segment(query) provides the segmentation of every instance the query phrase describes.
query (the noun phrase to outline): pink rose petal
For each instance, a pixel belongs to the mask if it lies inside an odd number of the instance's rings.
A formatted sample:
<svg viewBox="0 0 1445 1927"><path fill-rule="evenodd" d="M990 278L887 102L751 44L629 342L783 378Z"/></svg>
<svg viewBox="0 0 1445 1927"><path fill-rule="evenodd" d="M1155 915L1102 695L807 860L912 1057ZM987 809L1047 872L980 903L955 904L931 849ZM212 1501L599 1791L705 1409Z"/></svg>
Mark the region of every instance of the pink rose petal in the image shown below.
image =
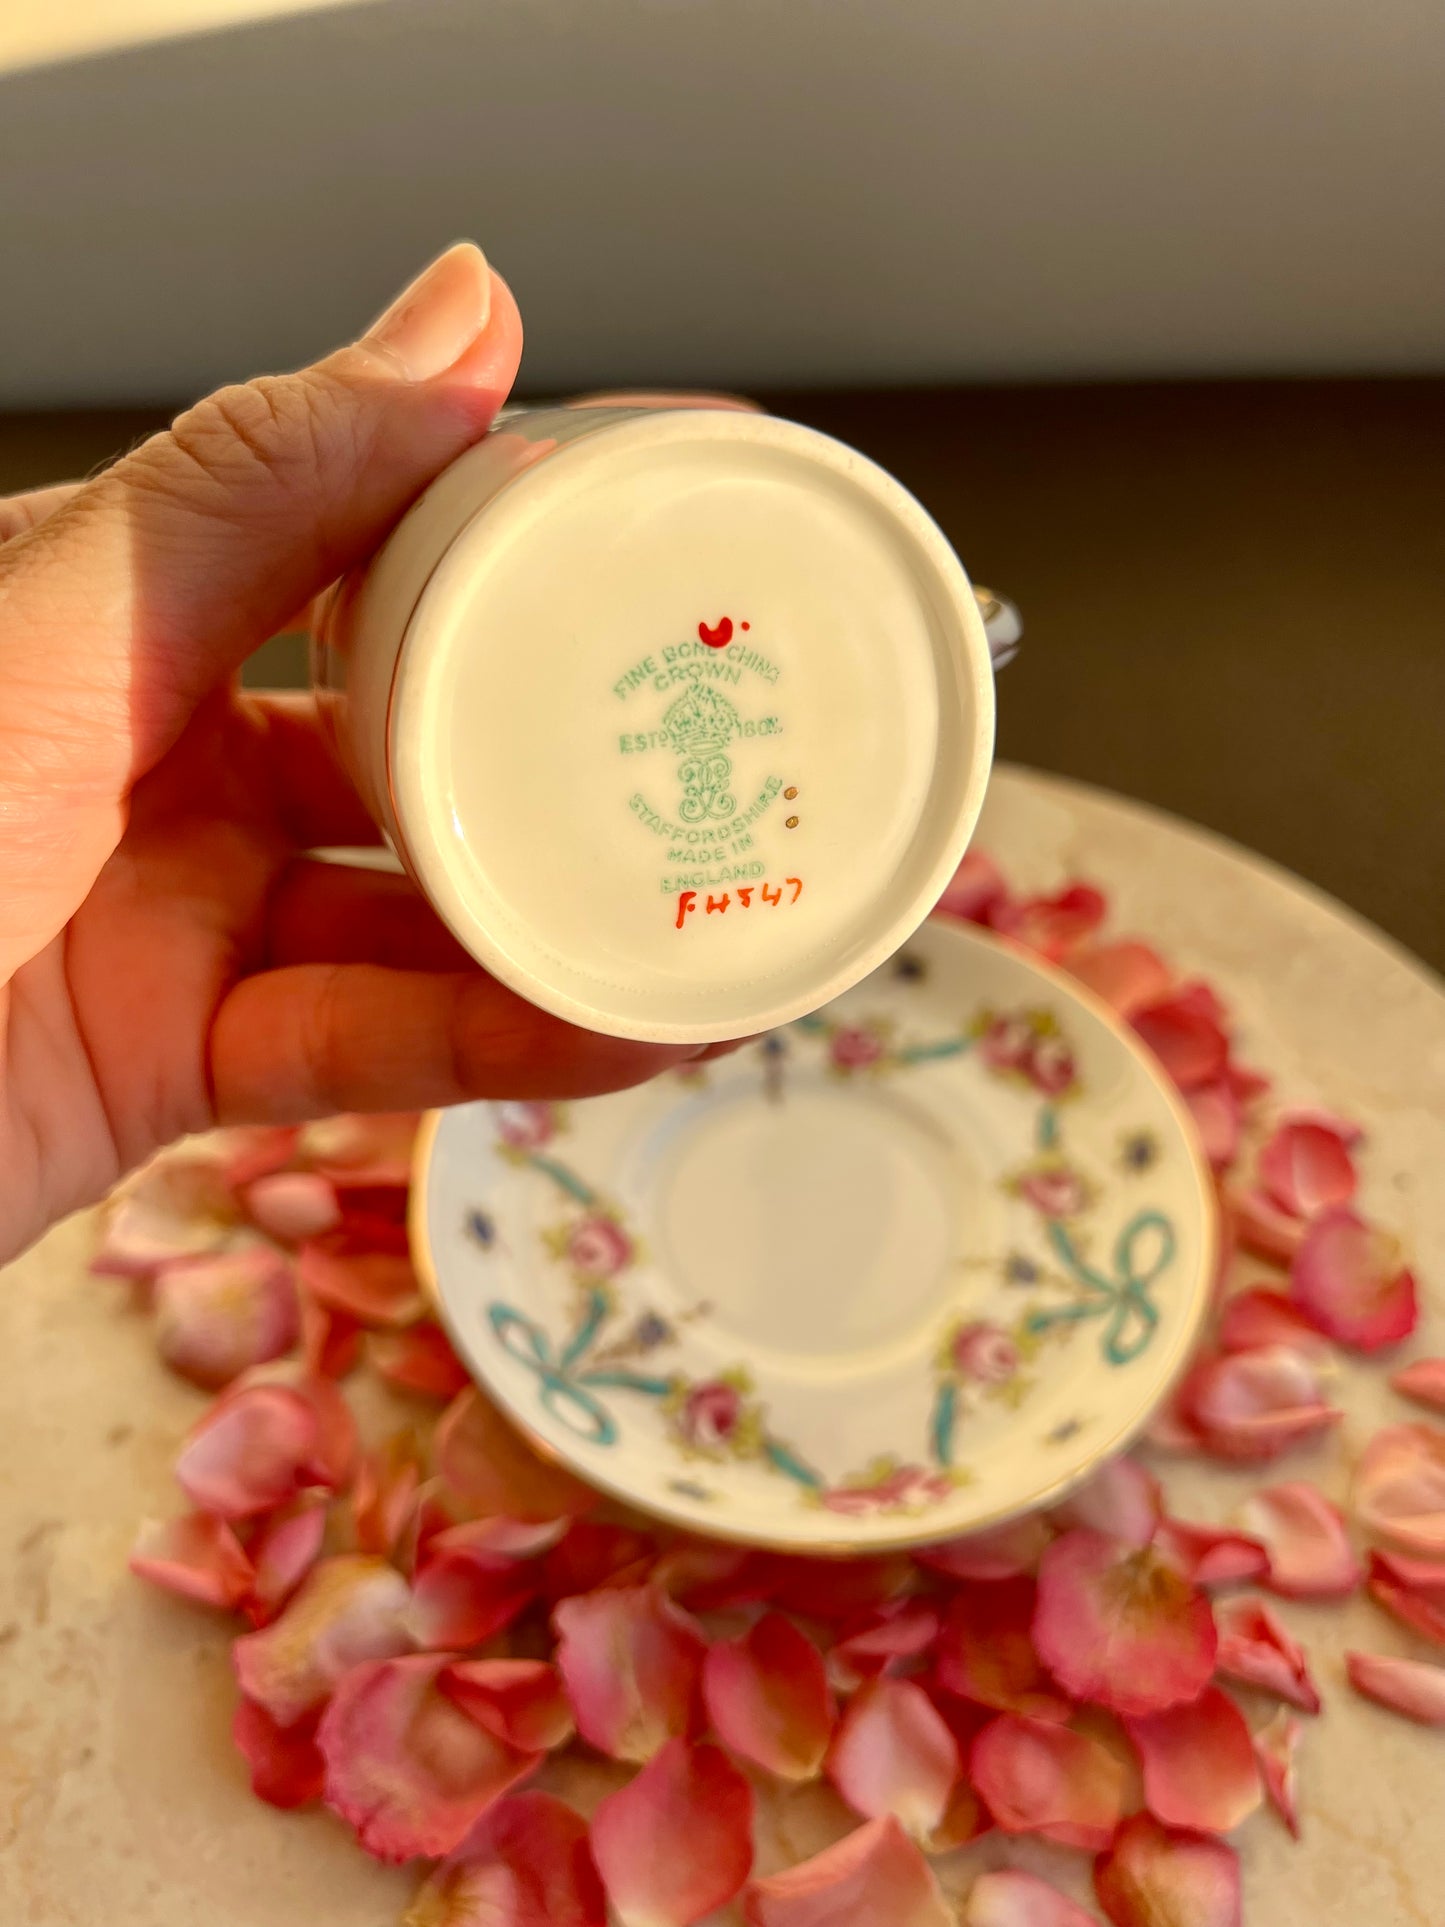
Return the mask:
<svg viewBox="0 0 1445 1927"><path fill-rule="evenodd" d="M328 1178L315 1173L292 1171L263 1176L246 1187L241 1199L252 1222L267 1235L284 1244L293 1245L337 1228L343 1218L335 1187Z"/></svg>
<svg viewBox="0 0 1445 1927"><path fill-rule="evenodd" d="M1343 1414L1325 1401L1321 1363L1290 1345L1270 1344L1245 1352L1199 1359L1179 1392L1181 1408L1207 1450L1221 1458L1243 1462L1261 1462L1272 1459L1339 1423Z"/></svg>
<svg viewBox="0 0 1445 1927"><path fill-rule="evenodd" d="M1229 1194L1237 1240L1243 1250L1272 1264L1288 1267L1302 1243L1307 1226L1303 1220L1284 1210L1261 1189L1233 1188Z"/></svg>
<svg viewBox="0 0 1445 1927"><path fill-rule="evenodd" d="M232 1610L249 1594L253 1580L253 1565L227 1521L205 1513L194 1513L162 1522L150 1521L143 1524L129 1558L129 1570L165 1591L204 1604Z"/></svg>
<svg viewBox="0 0 1445 1927"><path fill-rule="evenodd" d="M252 1626L269 1624L297 1589L320 1556L327 1526L328 1504L322 1496L304 1496L267 1518L249 1544L248 1552L255 1574L243 1604Z"/></svg>
<svg viewBox="0 0 1445 1927"><path fill-rule="evenodd" d="M1216 1005L1199 994L1203 986L1193 986L1135 1011L1132 1016L1133 1027L1181 1091L1188 1092L1212 1083L1224 1075L1228 1054L1228 1042L1220 1023Z"/></svg>
<svg viewBox="0 0 1445 1927"><path fill-rule="evenodd" d="M1320 1697L1309 1672L1306 1654L1263 1601L1251 1599L1221 1601L1215 1608L1218 1643L1216 1670L1220 1675L1271 1694L1311 1715L1320 1712Z"/></svg>
<svg viewBox="0 0 1445 1927"><path fill-rule="evenodd" d="M358 1427L349 1402L331 1379L310 1372L297 1362L288 1362L272 1369L286 1374L274 1382L287 1385L310 1406L317 1423L317 1451L310 1470L310 1482L335 1492L348 1488L354 1476L359 1454Z"/></svg>
<svg viewBox="0 0 1445 1927"><path fill-rule="evenodd" d="M539 1593L541 1575L528 1556L533 1548L541 1550L532 1527L504 1519L455 1528L435 1536L420 1556L406 1625L415 1645L433 1650L455 1650L478 1644L509 1625ZM550 1524L543 1530L555 1536L557 1528Z"/></svg>
<svg viewBox="0 0 1445 1927"><path fill-rule="evenodd" d="M1347 1150L1353 1150L1363 1141L1365 1134L1363 1127L1357 1122L1327 1108L1318 1106L1291 1106L1284 1111L1280 1119L1282 1125L1312 1125L1323 1129L1338 1138Z"/></svg>
<svg viewBox="0 0 1445 1927"><path fill-rule="evenodd" d="M1422 1422L1384 1428L1369 1441L1355 1468L1351 1499L1357 1519L1369 1530L1426 1559L1445 1559L1445 1432Z"/></svg>
<svg viewBox="0 0 1445 1927"><path fill-rule="evenodd" d="M623 1927L689 1927L731 1900L744 1886L752 1866L753 1794L746 1780L717 1747L670 1740L632 1781L599 1803L591 1825L591 1846L608 1897Z"/></svg>
<svg viewBox="0 0 1445 1927"><path fill-rule="evenodd" d="M403 1330L374 1332L367 1347L370 1361L381 1377L400 1390L447 1403L472 1382L440 1326L426 1319Z"/></svg>
<svg viewBox="0 0 1445 1927"><path fill-rule="evenodd" d="M541 1594L554 1605L559 1599L609 1586L633 1587L647 1583L658 1560L657 1543L649 1536L626 1526L579 1518L570 1522L558 1521L559 1540L547 1553L541 1575Z"/></svg>
<svg viewBox="0 0 1445 1927"><path fill-rule="evenodd" d="M911 1562L903 1556L862 1557L848 1560L777 1554L767 1556L760 1565L765 1588L762 1596L779 1609L802 1616L836 1623L870 1607L882 1607L906 1591L913 1577Z"/></svg>
<svg viewBox="0 0 1445 1927"><path fill-rule="evenodd" d="M397 1552L412 1517L421 1479L411 1439L404 1434L393 1437L381 1450L363 1455L359 1462L351 1490L350 1503L357 1550L390 1558Z"/></svg>
<svg viewBox="0 0 1445 1927"><path fill-rule="evenodd" d="M972 1884L961 1918L961 1927L1094 1927L1092 1916L1038 1876L1018 1868L1004 1868L981 1874Z"/></svg>
<svg viewBox="0 0 1445 1927"><path fill-rule="evenodd" d="M297 1126L235 1126L209 1133L200 1148L205 1156L214 1161L230 1191L239 1192L258 1179L285 1168L294 1156L300 1133Z"/></svg>
<svg viewBox="0 0 1445 1927"><path fill-rule="evenodd" d="M510 1747L473 1721L438 1689L438 1676L450 1664L446 1655L413 1655L357 1665L340 1680L318 1727L317 1742L326 1764L325 1803L353 1826L364 1849L385 1862L402 1862L418 1856L441 1857L460 1846L489 1807L538 1764L540 1755Z"/></svg>
<svg viewBox="0 0 1445 1927"><path fill-rule="evenodd" d="M1098 1852L1108 1845L1121 1816L1126 1774L1119 1759L1093 1738L1060 1725L1005 1714L992 1721L974 1740L968 1777L1000 1829L1012 1833L1036 1833L1061 1844Z"/></svg>
<svg viewBox="0 0 1445 1927"><path fill-rule="evenodd" d="M638 1763L647 1761L671 1738L688 1736L695 1728L700 1676L706 1643L696 1623L655 1588L611 1589L562 1601L554 1610L553 1623L559 1639L556 1657L581 1737L612 1758Z"/></svg>
<svg viewBox="0 0 1445 1927"><path fill-rule="evenodd" d="M515 1658L497 1658L454 1663L439 1676L439 1689L475 1721L500 1740L521 1751L547 1752L566 1744L574 1732L573 1716L555 1667L546 1661Z"/></svg>
<svg viewBox="0 0 1445 1927"><path fill-rule="evenodd" d="M420 1287L409 1257L403 1253L374 1249L347 1228L303 1241L296 1256L300 1283L316 1302L369 1328L395 1328L413 1324L425 1309Z"/></svg>
<svg viewBox="0 0 1445 1927"><path fill-rule="evenodd" d="M1445 1358L1429 1357L1416 1360L1392 1374L1389 1381L1393 1389L1405 1397L1439 1411L1445 1412Z"/></svg>
<svg viewBox="0 0 1445 1927"><path fill-rule="evenodd" d="M1087 941L1103 922L1108 906L1102 893L1088 884L1073 883L1051 897L1041 896L1011 904L1006 901L991 908L990 921L993 928L1055 963L1062 962Z"/></svg>
<svg viewBox="0 0 1445 1927"><path fill-rule="evenodd" d="M919 1564L950 1579L988 1581L1036 1573L1044 1550L1054 1535L1044 1517L1034 1513L1001 1526L918 1549L916 1556Z"/></svg>
<svg viewBox="0 0 1445 1927"><path fill-rule="evenodd" d="M544 1520L580 1515L596 1508L598 1496L560 1468L544 1462L474 1386L459 1394L439 1420L432 1438L435 1467L455 1505L472 1515Z"/></svg>
<svg viewBox="0 0 1445 1927"><path fill-rule="evenodd" d="M1282 1596L1301 1598L1342 1598L1357 1589L1363 1576L1341 1512L1312 1485L1301 1481L1266 1488L1255 1493L1240 1509L1239 1520L1246 1532L1265 1546L1270 1561L1266 1584Z"/></svg>
<svg viewBox="0 0 1445 1927"><path fill-rule="evenodd" d="M915 1837L926 1837L942 1822L960 1767L958 1750L951 1731L921 1687L909 1680L883 1678L865 1684L848 1704L828 1753L827 1774L849 1805L867 1819L893 1816Z"/></svg>
<svg viewBox="0 0 1445 1927"><path fill-rule="evenodd" d="M1415 1279L1405 1266L1397 1239L1371 1226L1350 1210L1335 1209L1313 1221L1291 1267L1290 1288L1294 1301L1317 1328L1336 1341L1368 1354L1398 1342L1415 1330L1418 1314Z"/></svg>
<svg viewBox="0 0 1445 1927"><path fill-rule="evenodd" d="M1220 1833L1229 1831L1256 1810L1263 1795L1250 1733L1236 1705L1217 1687L1209 1687L1196 1701L1141 1719L1125 1720L1126 1729L1141 1761L1146 1805L1165 1826Z"/></svg>
<svg viewBox="0 0 1445 1927"><path fill-rule="evenodd" d="M1294 1838L1300 1838L1296 1760L1296 1753L1303 1730L1299 1720L1281 1707L1266 1724L1253 1735L1253 1744L1260 1773L1268 1799L1281 1816Z"/></svg>
<svg viewBox="0 0 1445 1927"><path fill-rule="evenodd" d="M1330 1356L1330 1342L1309 1322L1286 1294L1260 1285L1240 1291L1227 1298L1218 1317L1217 1341L1220 1351L1229 1354L1283 1344L1322 1361Z"/></svg>
<svg viewBox="0 0 1445 1927"><path fill-rule="evenodd" d="M1054 1522L1062 1529L1086 1527L1133 1546L1145 1546L1153 1540L1163 1514L1159 1482L1127 1455L1109 1462L1053 1512Z"/></svg>
<svg viewBox="0 0 1445 1927"><path fill-rule="evenodd" d="M1149 1813L1139 1813L1123 1823L1111 1847L1094 1865L1095 1895L1112 1927L1242 1927L1241 1881L1237 1854L1227 1843L1201 1835L1167 1831Z"/></svg>
<svg viewBox="0 0 1445 1927"><path fill-rule="evenodd" d="M157 1157L124 1182L103 1208L101 1243L91 1263L97 1273L145 1278L167 1263L219 1253L237 1240L241 1213L222 1163L215 1155L169 1152Z"/></svg>
<svg viewBox="0 0 1445 1927"><path fill-rule="evenodd" d="M217 1401L190 1432L175 1464L175 1479L195 1506L225 1518L240 1519L268 1511L290 1499L302 1486L321 1482L321 1427L312 1405L294 1389L276 1384L254 1384L234 1388Z"/></svg>
<svg viewBox="0 0 1445 1927"><path fill-rule="evenodd" d="M899 1663L919 1659L931 1650L938 1635L940 1621L937 1607L925 1600L907 1597L856 1616L840 1627L839 1636L827 1655L827 1676L839 1690L850 1692L867 1679L907 1668Z"/></svg>
<svg viewBox="0 0 1445 1927"><path fill-rule="evenodd" d="M950 1605L937 1644L937 1677L941 1686L961 1698L1000 1711L1009 1711L1044 1720L1067 1720L1072 1710L1070 1701L1059 1694L1042 1668L1033 1646L1032 1629L1036 1603L1036 1587L1033 1579L1023 1578L963 1587Z"/></svg>
<svg viewBox="0 0 1445 1927"><path fill-rule="evenodd" d="M506 1795L488 1810L456 1854L431 1874L406 1917L406 1927L606 1927L606 1901L590 1848L586 1823L572 1808L550 1794L528 1791Z"/></svg>
<svg viewBox="0 0 1445 1927"><path fill-rule="evenodd" d="M345 1114L302 1126L296 1149L297 1162L352 1185L405 1187L410 1182L413 1147L420 1119L417 1113L392 1113L371 1115Z"/></svg>
<svg viewBox="0 0 1445 1927"><path fill-rule="evenodd" d="M702 1674L704 1701L709 1719L720 1740L736 1755L791 1782L813 1778L821 1769L837 1716L822 1656L810 1640L781 1614L768 1613L737 1639L715 1643L707 1653Z"/></svg>
<svg viewBox="0 0 1445 1927"><path fill-rule="evenodd" d="M316 1717L309 1718L289 1727L280 1727L263 1707L243 1698L239 1701L232 1725L233 1740L249 1766L252 1790L258 1798L278 1808L291 1809L309 1804L322 1797L325 1763L315 1741Z"/></svg>
<svg viewBox="0 0 1445 1927"><path fill-rule="evenodd" d="M753 1604L770 1596L771 1570L767 1557L745 1548L702 1542L684 1542L663 1553L653 1569L652 1578L657 1587L691 1612L712 1612ZM568 1588L574 1591L589 1590L581 1585Z"/></svg>
<svg viewBox="0 0 1445 1927"><path fill-rule="evenodd" d="M1422 1725L1445 1726L1445 1667L1421 1661L1350 1651L1345 1654L1348 1678L1357 1692Z"/></svg>
<svg viewBox="0 0 1445 1927"><path fill-rule="evenodd" d="M747 1927L954 1927L955 1918L922 1851L892 1818L870 1822L803 1863L781 1873L753 1881L746 1894L744 1908Z"/></svg>
<svg viewBox="0 0 1445 1927"><path fill-rule="evenodd" d="M1238 1156L1240 1142L1241 1120L1239 1099L1227 1078L1222 1076L1184 1093L1184 1100L1193 1118L1206 1159L1216 1172L1226 1170Z"/></svg>
<svg viewBox="0 0 1445 1927"><path fill-rule="evenodd" d="M1056 1541L1043 1556L1032 1636L1040 1659L1072 1698L1093 1701L1122 1714L1148 1714L1197 1697L1213 1671L1216 1641L1209 1600L1152 1548L1132 1549L1091 1531L1075 1529Z"/></svg>
<svg viewBox="0 0 1445 1927"><path fill-rule="evenodd" d="M303 1364L309 1373L335 1380L346 1377L355 1366L359 1357L362 1326L349 1315L333 1311L319 1303L303 1290L299 1293L301 1352Z"/></svg>
<svg viewBox="0 0 1445 1927"><path fill-rule="evenodd" d="M1259 1176L1266 1193L1283 1210L1301 1218L1313 1219L1327 1210L1350 1203L1359 1182L1349 1151L1339 1135L1318 1123L1297 1121L1280 1125L1260 1151Z"/></svg>
<svg viewBox="0 0 1445 1927"><path fill-rule="evenodd" d="M1122 1018L1131 1018L1137 1010L1165 1001L1171 988L1171 973L1158 954L1145 943L1127 940L1104 945L1092 945L1074 952L1067 965L1071 973L1088 989L1108 1003Z"/></svg>
<svg viewBox="0 0 1445 1927"><path fill-rule="evenodd" d="M236 1640L231 1651L241 1692L262 1706L280 1726L291 1726L322 1705L339 1679L352 1667L405 1652L410 1644L403 1626L409 1593L404 1578L382 1560L359 1555L340 1555L317 1563L278 1617L266 1627Z"/></svg>
<svg viewBox="0 0 1445 1927"><path fill-rule="evenodd" d="M1167 1518L1163 1520L1155 1540L1155 1549L1196 1585L1209 1589L1252 1582L1262 1578L1268 1568L1268 1555L1260 1544L1240 1533Z"/></svg>
<svg viewBox="0 0 1445 1927"><path fill-rule="evenodd" d="M205 1389L217 1390L247 1370L286 1354L295 1342L298 1328L297 1296L286 1261L274 1250L256 1244L162 1268L156 1280L154 1301L157 1349L168 1367Z"/></svg>
<svg viewBox="0 0 1445 1927"><path fill-rule="evenodd" d="M1379 1605L1426 1640L1445 1648L1445 1559L1428 1560L1377 1551L1370 1554L1369 1592Z"/></svg>
<svg viewBox="0 0 1445 1927"><path fill-rule="evenodd" d="M1004 880L995 863L982 852L970 850L965 855L935 908L936 913L985 924L994 910L1005 901L1007 893Z"/></svg>

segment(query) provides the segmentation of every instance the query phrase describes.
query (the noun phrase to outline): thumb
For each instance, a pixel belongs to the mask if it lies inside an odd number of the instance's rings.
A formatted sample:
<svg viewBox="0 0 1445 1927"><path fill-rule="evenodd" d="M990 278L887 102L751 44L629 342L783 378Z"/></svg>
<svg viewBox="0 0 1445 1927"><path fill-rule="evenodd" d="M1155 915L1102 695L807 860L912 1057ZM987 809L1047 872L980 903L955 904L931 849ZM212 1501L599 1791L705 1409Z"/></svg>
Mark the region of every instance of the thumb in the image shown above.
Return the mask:
<svg viewBox="0 0 1445 1927"><path fill-rule="evenodd" d="M67 725L43 757L48 784L73 774L122 794L169 749L204 694L312 596L369 550L431 478L485 433L510 388L520 358L521 326L511 295L475 246L463 242L440 256L354 344L295 374L265 377L216 392L76 494L37 528L0 551L0 682L9 730L22 725L25 700L39 696L37 728L53 732L58 712ZM69 753L77 757L74 773L56 766Z"/></svg>

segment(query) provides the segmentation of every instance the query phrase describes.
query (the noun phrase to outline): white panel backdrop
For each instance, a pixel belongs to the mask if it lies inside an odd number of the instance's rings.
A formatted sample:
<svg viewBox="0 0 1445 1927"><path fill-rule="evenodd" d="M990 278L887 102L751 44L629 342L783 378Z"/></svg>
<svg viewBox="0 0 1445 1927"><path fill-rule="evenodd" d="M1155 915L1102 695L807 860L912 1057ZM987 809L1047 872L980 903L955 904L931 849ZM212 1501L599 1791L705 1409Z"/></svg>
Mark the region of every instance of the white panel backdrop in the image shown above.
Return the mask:
<svg viewBox="0 0 1445 1927"><path fill-rule="evenodd" d="M169 397L257 368L290 364L354 328L431 249L462 233L478 237L518 288L531 331L526 380L535 389L634 378L749 384L1300 371L1440 370L1445 363L1445 7L1440 0L381 0L0 74L0 407Z"/></svg>

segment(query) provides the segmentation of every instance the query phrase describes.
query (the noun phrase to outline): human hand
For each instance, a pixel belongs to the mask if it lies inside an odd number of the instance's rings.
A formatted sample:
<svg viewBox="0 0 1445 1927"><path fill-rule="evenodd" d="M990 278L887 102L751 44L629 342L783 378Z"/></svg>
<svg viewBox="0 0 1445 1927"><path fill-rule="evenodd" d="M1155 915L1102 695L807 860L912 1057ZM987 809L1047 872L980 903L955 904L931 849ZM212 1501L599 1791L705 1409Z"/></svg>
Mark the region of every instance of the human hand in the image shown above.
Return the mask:
<svg viewBox="0 0 1445 1927"><path fill-rule="evenodd" d="M443 254L359 341L301 372L219 391L92 482L0 503L0 1258L15 1251L172 1138L222 1122L286 1122L342 1110L409 1109L481 1097L581 1096L638 1082L696 1052L594 1036L541 1012L482 973L403 876L317 863L307 850L378 839L324 741L311 699L240 692L234 678L241 661L343 570L365 556L424 485L486 431L516 376L522 329L510 292L471 245Z"/></svg>

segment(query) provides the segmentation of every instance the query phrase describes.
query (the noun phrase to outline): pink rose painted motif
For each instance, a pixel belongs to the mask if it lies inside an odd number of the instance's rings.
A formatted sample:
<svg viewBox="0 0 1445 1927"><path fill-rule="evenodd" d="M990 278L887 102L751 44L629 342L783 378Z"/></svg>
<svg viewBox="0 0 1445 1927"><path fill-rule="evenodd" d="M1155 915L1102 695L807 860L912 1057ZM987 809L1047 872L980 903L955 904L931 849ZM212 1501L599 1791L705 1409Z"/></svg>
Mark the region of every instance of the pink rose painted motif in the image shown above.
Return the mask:
<svg viewBox="0 0 1445 1927"><path fill-rule="evenodd" d="M897 1512L921 1510L946 1498L954 1488L950 1476L915 1465L884 1464L870 1469L858 1479L830 1489L820 1494L820 1503L829 1511L850 1516L876 1512Z"/></svg>
<svg viewBox="0 0 1445 1927"><path fill-rule="evenodd" d="M735 1441L743 1414L742 1396L737 1387L720 1380L698 1383L686 1395L676 1419L677 1429L686 1443L699 1450L724 1450Z"/></svg>
<svg viewBox="0 0 1445 1927"><path fill-rule="evenodd" d="M1089 1187L1080 1174L1065 1165L1037 1166L1017 1179L1018 1194L1048 1219L1067 1220L1080 1214L1090 1203Z"/></svg>
<svg viewBox="0 0 1445 1927"><path fill-rule="evenodd" d="M1033 1026L1025 1016L997 1016L990 1021L980 1040L979 1049L987 1069L997 1074L1004 1074L1025 1071L1035 1043Z"/></svg>
<svg viewBox="0 0 1445 1927"><path fill-rule="evenodd" d="M1036 1040L1025 1067L1029 1079L1041 1094L1052 1097L1062 1096L1074 1087L1077 1075L1075 1059L1067 1044L1059 1036L1044 1036Z"/></svg>
<svg viewBox="0 0 1445 1927"><path fill-rule="evenodd" d="M1018 1349L1012 1338L998 1327L984 1322L976 1322L962 1326L951 1341L950 1352L952 1363L961 1376L986 1384L1001 1384L1013 1378L1021 1364Z"/></svg>
<svg viewBox="0 0 1445 1927"><path fill-rule="evenodd" d="M614 1220L599 1215L581 1220L567 1235L566 1257L580 1277L590 1280L612 1278L632 1261L634 1250L632 1240Z"/></svg>
<svg viewBox="0 0 1445 1927"><path fill-rule="evenodd" d="M876 1065L884 1055L885 1046L883 1038L875 1031L865 1027L842 1027L833 1033L830 1043L830 1059L835 1068L846 1072Z"/></svg>
<svg viewBox="0 0 1445 1927"><path fill-rule="evenodd" d="M541 1149L554 1139L558 1129L557 1106L548 1102L517 1102L499 1103L495 1108L499 1136L503 1145L509 1149L523 1152Z"/></svg>

